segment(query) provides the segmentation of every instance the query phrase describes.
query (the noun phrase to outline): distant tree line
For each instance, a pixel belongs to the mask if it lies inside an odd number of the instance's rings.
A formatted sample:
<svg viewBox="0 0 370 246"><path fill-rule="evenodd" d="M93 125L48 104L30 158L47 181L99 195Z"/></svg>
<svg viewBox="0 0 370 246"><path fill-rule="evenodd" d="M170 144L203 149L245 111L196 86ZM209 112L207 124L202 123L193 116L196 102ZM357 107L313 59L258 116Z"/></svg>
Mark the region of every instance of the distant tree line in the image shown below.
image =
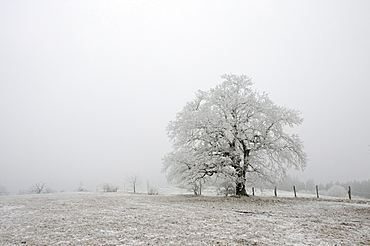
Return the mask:
<svg viewBox="0 0 370 246"><path fill-rule="evenodd" d="M370 198L370 179L366 181L353 181L344 183L340 183L336 182L341 186L346 187L351 186L351 191L353 195L362 197L366 198Z"/></svg>
<svg viewBox="0 0 370 246"><path fill-rule="evenodd" d="M316 184L314 180L310 179L305 182L301 181L296 177L287 176L282 183L281 182L278 186L279 189L284 190L291 191L293 186L295 186L297 190L304 190L314 192L316 188L316 185L318 185L319 190L323 190L327 191L335 185L343 187L347 190L349 185L351 187L351 191L353 195L366 198L370 198L370 179L366 181L359 181L341 182L343 183L337 182L336 183L330 182L325 184L319 183L321 184Z"/></svg>

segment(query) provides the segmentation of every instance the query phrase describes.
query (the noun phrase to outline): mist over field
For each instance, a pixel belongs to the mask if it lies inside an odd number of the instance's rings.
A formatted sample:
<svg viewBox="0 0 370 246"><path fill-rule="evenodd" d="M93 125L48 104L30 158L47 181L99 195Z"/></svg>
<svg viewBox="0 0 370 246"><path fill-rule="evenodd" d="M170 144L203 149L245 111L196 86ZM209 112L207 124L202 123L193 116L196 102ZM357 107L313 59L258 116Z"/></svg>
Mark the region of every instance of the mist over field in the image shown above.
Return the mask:
<svg viewBox="0 0 370 246"><path fill-rule="evenodd" d="M158 187L167 186L165 175L162 171L163 157L173 149L166 133L166 127L195 95L197 90L207 90L222 82L221 74L244 74L252 78L254 89L261 92L266 91L275 104L302 111L303 125L288 130L299 135L308 158L307 166L304 172L291 172L304 182L312 178L318 183L370 180L370 96L370 50L367 46L370 42L370 1L251 1L235 2L213 1L62 1L0 1L0 185L13 194L24 191L41 182L56 191L74 191L82 184L88 190L97 190L107 183L117 186L122 190L129 187L128 177L139 174L142 188L148 184Z"/></svg>

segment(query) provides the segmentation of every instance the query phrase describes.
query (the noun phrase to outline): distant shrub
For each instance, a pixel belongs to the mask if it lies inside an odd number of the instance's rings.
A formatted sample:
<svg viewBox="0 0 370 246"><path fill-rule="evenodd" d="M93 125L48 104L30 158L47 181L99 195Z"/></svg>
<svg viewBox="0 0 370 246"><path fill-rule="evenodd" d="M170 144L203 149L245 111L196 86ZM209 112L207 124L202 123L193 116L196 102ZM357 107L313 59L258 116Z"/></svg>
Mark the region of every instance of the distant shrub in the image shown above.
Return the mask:
<svg viewBox="0 0 370 246"><path fill-rule="evenodd" d="M158 195L158 189L153 187L150 187L148 190L148 194L151 195Z"/></svg>
<svg viewBox="0 0 370 246"><path fill-rule="evenodd" d="M103 184L102 188L104 192L117 192L118 190L118 186L115 186L111 184L106 183L104 184Z"/></svg>
<svg viewBox="0 0 370 246"><path fill-rule="evenodd" d="M9 195L9 193L6 189L6 187L0 185L0 196Z"/></svg>
<svg viewBox="0 0 370 246"><path fill-rule="evenodd" d="M224 182L219 183L217 190L217 194L220 195L228 196L229 195L234 195L236 194L235 183L229 180L222 181Z"/></svg>
<svg viewBox="0 0 370 246"><path fill-rule="evenodd" d="M86 189L84 187L82 182L80 182L78 188L77 187L76 191L81 192L86 191Z"/></svg>
<svg viewBox="0 0 370 246"><path fill-rule="evenodd" d="M158 189L152 186L148 180L147 183L147 191L149 195L158 195Z"/></svg>
<svg viewBox="0 0 370 246"><path fill-rule="evenodd" d="M338 185L334 185L327 191L327 195L329 196L336 197L345 197L347 194L347 192L344 187Z"/></svg>

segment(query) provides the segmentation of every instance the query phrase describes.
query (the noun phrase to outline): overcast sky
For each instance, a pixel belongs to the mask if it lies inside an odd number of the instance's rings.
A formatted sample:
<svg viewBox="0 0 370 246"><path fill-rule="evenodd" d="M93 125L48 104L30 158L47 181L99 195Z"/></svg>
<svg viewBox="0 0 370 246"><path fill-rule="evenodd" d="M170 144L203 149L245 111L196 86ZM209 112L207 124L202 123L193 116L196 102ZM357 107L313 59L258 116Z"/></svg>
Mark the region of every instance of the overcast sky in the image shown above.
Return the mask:
<svg viewBox="0 0 370 246"><path fill-rule="evenodd" d="M196 1L20 1L2 0L0 4L0 183L13 193L27 189L37 182L43 181L58 191L76 189L81 182L90 189L107 182L123 186L127 175L139 173L144 185L147 180L156 185L165 185L164 174L161 174L163 156L172 149L166 134L166 126L199 89L206 90L222 82L220 75L225 73L244 74L253 78L255 89L268 92L272 100L279 105L301 110L305 122L295 130L304 142L309 161L305 172L296 174L303 180L311 178L317 182L363 180L370 179L370 1Z"/></svg>

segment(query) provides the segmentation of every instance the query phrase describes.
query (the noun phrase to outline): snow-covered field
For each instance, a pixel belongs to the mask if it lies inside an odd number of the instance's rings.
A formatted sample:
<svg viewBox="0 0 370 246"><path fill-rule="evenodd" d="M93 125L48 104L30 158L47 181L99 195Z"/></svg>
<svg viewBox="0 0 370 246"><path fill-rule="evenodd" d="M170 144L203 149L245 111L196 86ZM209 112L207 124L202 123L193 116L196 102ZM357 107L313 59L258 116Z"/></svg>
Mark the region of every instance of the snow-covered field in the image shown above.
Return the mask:
<svg viewBox="0 0 370 246"><path fill-rule="evenodd" d="M244 198L213 196L169 195L156 195L132 194L120 192L112 193L90 192L76 192L74 193L55 193L51 194L6 196L0 197L0 245L192 245L370 245L370 201L362 200L353 201L306 198L256 197Z"/></svg>

